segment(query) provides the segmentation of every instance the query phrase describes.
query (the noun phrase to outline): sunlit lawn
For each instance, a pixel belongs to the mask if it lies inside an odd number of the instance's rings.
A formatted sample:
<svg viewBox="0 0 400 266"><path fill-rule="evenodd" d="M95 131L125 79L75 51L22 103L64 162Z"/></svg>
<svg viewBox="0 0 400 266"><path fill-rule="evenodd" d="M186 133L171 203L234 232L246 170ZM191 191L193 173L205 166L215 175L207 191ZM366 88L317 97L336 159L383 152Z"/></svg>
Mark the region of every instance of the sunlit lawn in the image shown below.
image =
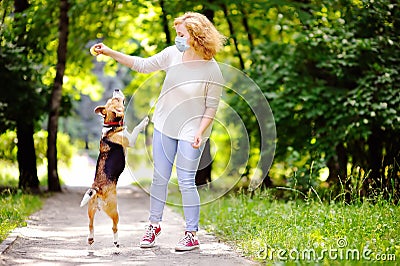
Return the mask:
<svg viewBox="0 0 400 266"><path fill-rule="evenodd" d="M200 225L204 229L214 233L221 239L229 243L245 256L267 264L304 265L357 265L374 264L395 265L400 259L400 207L381 199L375 199L373 203L367 200L359 201L349 204L340 201L322 202L316 197L289 200L285 201L277 198L278 191L274 189L262 191L258 190L252 195L248 193L231 191L224 196L219 187L210 189L199 189L200 195L202 199ZM167 201L175 210L182 214L181 197L174 177L169 186L169 193Z"/></svg>
<svg viewBox="0 0 400 266"><path fill-rule="evenodd" d="M273 191L256 193L253 197L242 193L229 195L210 204L203 205L201 209L201 222L202 226L224 240L229 242L246 255L256 260L270 264L283 261L287 264L310 264L328 265L335 264L362 265L370 263L396 264L396 261L400 261L400 228L398 224L400 220L400 208L382 200L375 204L367 202L349 205L342 203L322 203L312 200L307 201L301 200L285 202L273 199Z"/></svg>

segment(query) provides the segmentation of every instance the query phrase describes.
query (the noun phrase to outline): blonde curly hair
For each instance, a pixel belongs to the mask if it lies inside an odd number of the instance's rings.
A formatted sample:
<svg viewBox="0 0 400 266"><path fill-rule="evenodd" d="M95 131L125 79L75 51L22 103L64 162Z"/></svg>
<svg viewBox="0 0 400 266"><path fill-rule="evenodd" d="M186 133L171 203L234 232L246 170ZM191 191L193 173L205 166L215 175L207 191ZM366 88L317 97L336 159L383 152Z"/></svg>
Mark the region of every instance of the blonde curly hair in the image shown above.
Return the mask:
<svg viewBox="0 0 400 266"><path fill-rule="evenodd" d="M201 56L206 60L212 59L218 51L222 49L224 44L227 38L221 34L210 21L207 17L199 13L193 12L188 12L183 15L174 19L174 28L178 25L183 24L186 28L191 37L189 41L189 45Z"/></svg>

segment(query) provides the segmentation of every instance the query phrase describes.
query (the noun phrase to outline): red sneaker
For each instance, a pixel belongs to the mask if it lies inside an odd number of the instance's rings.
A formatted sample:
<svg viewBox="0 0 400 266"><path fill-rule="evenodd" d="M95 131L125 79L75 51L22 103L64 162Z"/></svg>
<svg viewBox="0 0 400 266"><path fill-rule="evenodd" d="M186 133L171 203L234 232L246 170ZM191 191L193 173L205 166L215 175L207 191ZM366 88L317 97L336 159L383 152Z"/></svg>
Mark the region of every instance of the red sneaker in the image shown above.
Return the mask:
<svg viewBox="0 0 400 266"><path fill-rule="evenodd" d="M196 236L195 236L190 232L185 232L185 236L181 239L180 239L175 248L176 251L187 251L195 249L200 247L199 241L198 240Z"/></svg>
<svg viewBox="0 0 400 266"><path fill-rule="evenodd" d="M156 237L161 233L161 228L159 225L156 227L150 224L146 226L146 231L140 242L140 247L143 248L147 248L152 247L154 246Z"/></svg>

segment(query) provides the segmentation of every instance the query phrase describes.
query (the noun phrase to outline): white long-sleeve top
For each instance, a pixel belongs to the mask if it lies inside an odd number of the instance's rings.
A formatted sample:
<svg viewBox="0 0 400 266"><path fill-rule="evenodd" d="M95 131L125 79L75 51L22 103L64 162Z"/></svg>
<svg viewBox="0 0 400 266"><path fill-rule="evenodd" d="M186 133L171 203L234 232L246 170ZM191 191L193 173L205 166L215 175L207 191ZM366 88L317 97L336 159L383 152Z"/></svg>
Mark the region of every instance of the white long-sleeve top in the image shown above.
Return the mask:
<svg viewBox="0 0 400 266"><path fill-rule="evenodd" d="M156 104L154 114L152 119L155 129L172 138L192 142L207 108L213 108L217 110L221 95L224 81L218 63L213 59L206 61L205 60L186 62L182 62L183 53L178 50L175 46L170 46L154 56L143 58L134 56L132 69L138 72L144 73L148 73L160 70L164 70L166 74L162 89ZM203 134L203 140L209 138L212 126L211 124Z"/></svg>

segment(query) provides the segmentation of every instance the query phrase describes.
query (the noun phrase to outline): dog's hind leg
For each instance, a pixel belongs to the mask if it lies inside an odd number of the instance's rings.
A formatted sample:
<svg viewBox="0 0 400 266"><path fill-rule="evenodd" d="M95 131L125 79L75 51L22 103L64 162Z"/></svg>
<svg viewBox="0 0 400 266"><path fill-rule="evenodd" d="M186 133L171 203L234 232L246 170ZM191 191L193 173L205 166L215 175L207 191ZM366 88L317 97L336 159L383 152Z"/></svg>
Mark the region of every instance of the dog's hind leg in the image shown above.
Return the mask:
<svg viewBox="0 0 400 266"><path fill-rule="evenodd" d="M92 245L94 242L94 217L98 207L97 204L97 198L96 198L89 200L88 208L89 226L89 235L87 239L89 245Z"/></svg>
<svg viewBox="0 0 400 266"><path fill-rule="evenodd" d="M119 247L118 230L119 215L118 211L117 200L116 192L115 192L110 195L109 196L106 203L103 208L104 212L112 219L113 223L112 232L113 230L113 243L115 247Z"/></svg>
<svg viewBox="0 0 400 266"><path fill-rule="evenodd" d="M113 242L115 247L119 248L119 242L118 233L118 229L119 215L117 210L116 212L112 217L113 223L113 229L112 227L113 233Z"/></svg>
<svg viewBox="0 0 400 266"><path fill-rule="evenodd" d="M115 210L109 210L105 211L112 220L113 221L113 225L112 229L113 233L113 243L115 247L119 247L118 229L119 216L118 211L116 206Z"/></svg>

